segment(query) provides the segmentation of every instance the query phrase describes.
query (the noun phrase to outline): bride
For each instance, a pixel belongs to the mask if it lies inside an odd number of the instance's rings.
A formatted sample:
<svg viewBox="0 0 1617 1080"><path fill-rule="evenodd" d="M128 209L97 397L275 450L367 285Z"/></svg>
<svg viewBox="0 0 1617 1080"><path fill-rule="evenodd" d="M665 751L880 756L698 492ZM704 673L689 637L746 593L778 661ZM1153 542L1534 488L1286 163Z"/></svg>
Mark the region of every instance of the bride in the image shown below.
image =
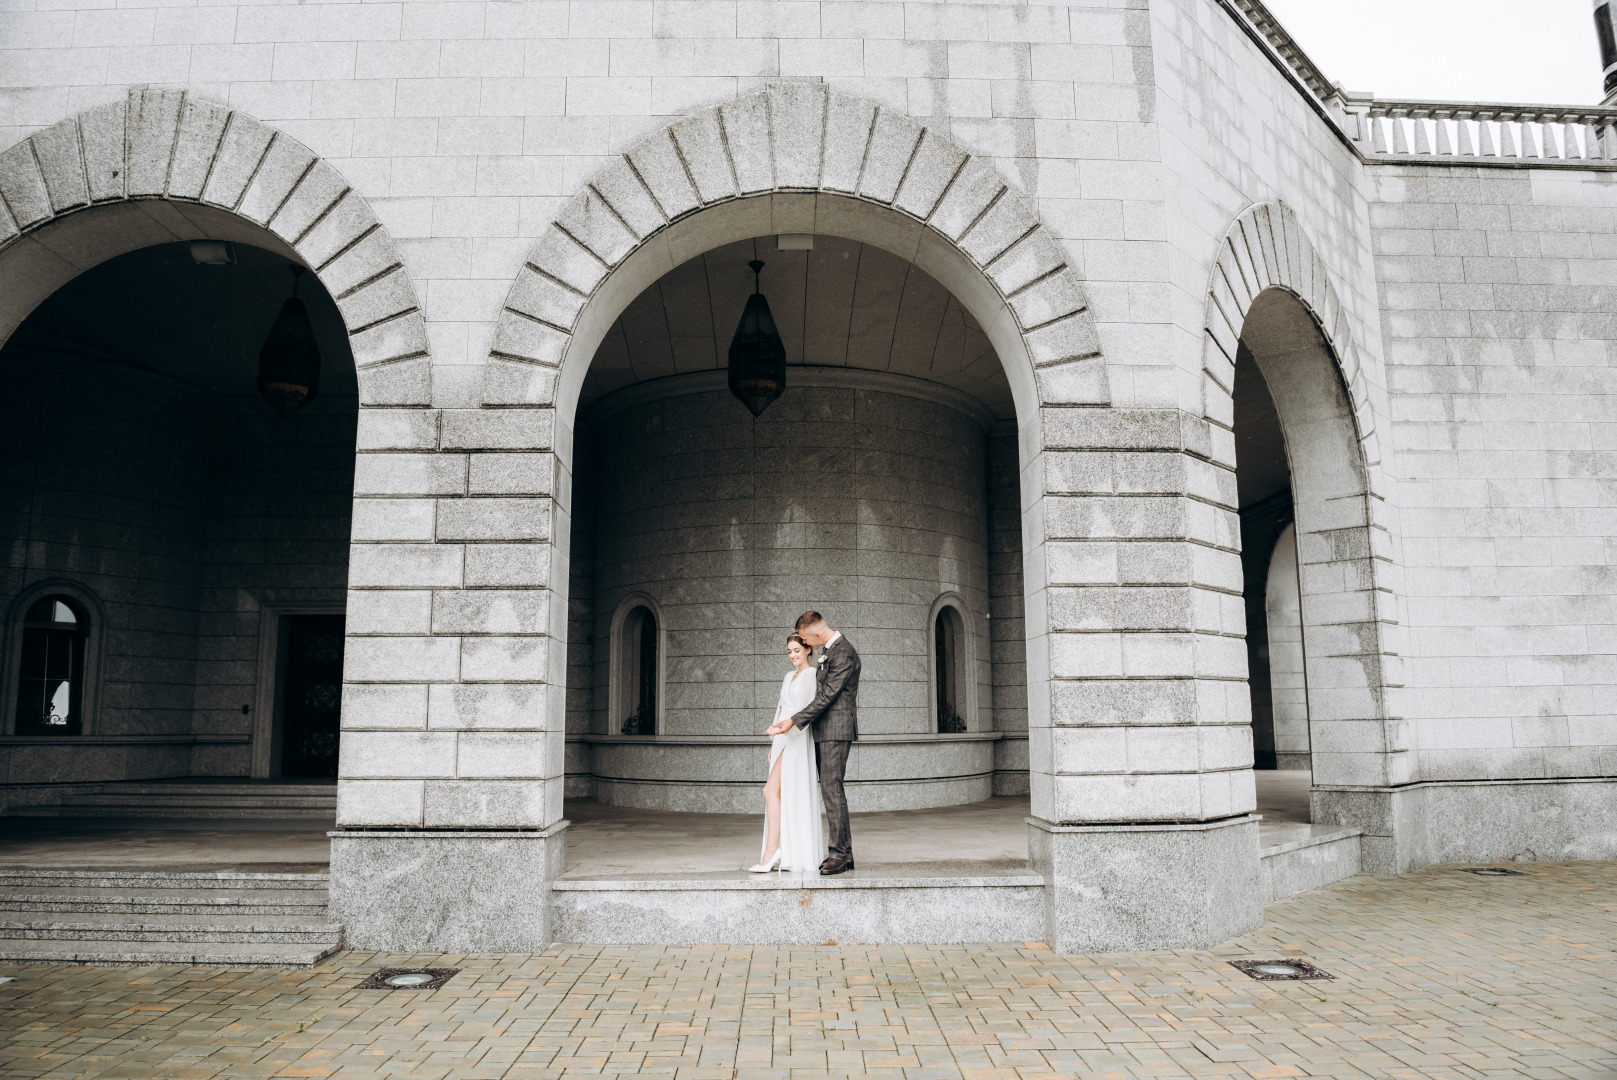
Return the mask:
<svg viewBox="0 0 1617 1080"><path fill-rule="evenodd" d="M814 740L805 730L794 726L784 733L773 736L770 757L770 775L764 788L766 818L760 862L749 870L763 874L777 867L793 872L815 872L827 854L822 825L822 809ZM795 669L784 678L774 719L793 716L813 700L816 692L816 672L809 660L811 650L796 633L788 638L787 656Z"/></svg>

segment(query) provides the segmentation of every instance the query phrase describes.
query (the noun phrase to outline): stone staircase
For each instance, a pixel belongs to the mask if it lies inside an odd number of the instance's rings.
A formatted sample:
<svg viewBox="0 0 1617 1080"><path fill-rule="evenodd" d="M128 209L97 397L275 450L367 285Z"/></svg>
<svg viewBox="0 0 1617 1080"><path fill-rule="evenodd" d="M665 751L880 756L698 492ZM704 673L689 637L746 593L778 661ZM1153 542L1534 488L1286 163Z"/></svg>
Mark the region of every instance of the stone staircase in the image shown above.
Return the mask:
<svg viewBox="0 0 1617 1080"><path fill-rule="evenodd" d="M342 926L327 915L327 873L289 873L84 871L0 869L0 963L77 963L299 967L311 965L341 948Z"/></svg>
<svg viewBox="0 0 1617 1080"><path fill-rule="evenodd" d="M336 781L185 780L124 781L64 786L34 805L11 805L7 816L41 818L143 818L200 819L221 818L273 820L334 820L336 815Z"/></svg>

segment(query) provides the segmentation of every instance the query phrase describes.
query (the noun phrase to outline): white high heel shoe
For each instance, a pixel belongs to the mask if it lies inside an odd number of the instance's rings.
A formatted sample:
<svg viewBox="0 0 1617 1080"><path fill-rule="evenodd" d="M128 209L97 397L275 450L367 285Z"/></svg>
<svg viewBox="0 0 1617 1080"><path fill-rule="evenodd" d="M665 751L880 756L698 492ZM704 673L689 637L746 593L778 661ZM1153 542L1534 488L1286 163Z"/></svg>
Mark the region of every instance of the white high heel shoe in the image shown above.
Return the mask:
<svg viewBox="0 0 1617 1080"><path fill-rule="evenodd" d="M761 863L748 868L749 872L754 873L768 873L778 868L781 860L781 854L778 849L770 863L766 865Z"/></svg>

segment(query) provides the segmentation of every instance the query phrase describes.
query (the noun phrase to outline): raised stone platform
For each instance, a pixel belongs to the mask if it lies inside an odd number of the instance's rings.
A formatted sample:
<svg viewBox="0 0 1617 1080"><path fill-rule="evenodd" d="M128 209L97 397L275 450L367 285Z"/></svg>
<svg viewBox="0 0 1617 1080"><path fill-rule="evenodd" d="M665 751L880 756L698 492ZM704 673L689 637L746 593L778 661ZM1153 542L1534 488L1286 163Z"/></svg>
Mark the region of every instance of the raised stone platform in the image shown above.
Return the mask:
<svg viewBox="0 0 1617 1080"><path fill-rule="evenodd" d="M855 814L852 821L859 870L836 878L744 872L760 855L761 814L673 813L569 800L565 870L555 887L551 918L556 939L568 943L898 943L1038 940L1044 936L1042 876L1028 868L1028 798L1003 796L961 806ZM0 952L15 959L54 959L62 962L308 964L336 947L335 926L325 913L325 881L330 849L323 821L259 823L250 819L10 818L0 839ZM1308 773L1258 773L1263 899L1271 902L1360 872L1358 831L1310 824ZM297 881L297 895L262 886L248 894L244 882Z"/></svg>
<svg viewBox="0 0 1617 1080"><path fill-rule="evenodd" d="M574 800L568 802L567 873L555 884L554 934L562 942L619 945L653 943L933 943L1042 940L1044 878L1028 868L1028 799L999 797L961 806L851 816L858 870L835 878L777 873L751 876L743 869L758 858L762 817L756 814L666 813ZM1322 886L1359 872L1359 831L1309 824L1309 773L1268 771L1257 774L1261 822L1258 832L1265 902Z"/></svg>
<svg viewBox="0 0 1617 1080"><path fill-rule="evenodd" d="M905 870L855 871L832 878L776 873L765 875L708 874L676 878L564 878L555 884L554 931L558 942L603 944L706 944L953 943L1039 940L1044 936L1043 877L1024 869L976 875L914 868Z"/></svg>

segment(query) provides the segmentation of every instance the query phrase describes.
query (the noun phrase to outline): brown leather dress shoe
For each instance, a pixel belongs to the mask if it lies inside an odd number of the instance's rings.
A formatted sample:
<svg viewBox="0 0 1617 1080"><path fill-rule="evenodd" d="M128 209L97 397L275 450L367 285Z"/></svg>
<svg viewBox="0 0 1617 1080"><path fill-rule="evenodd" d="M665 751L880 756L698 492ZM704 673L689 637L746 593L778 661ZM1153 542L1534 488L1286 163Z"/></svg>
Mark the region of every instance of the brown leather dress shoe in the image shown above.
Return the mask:
<svg viewBox="0 0 1617 1080"><path fill-rule="evenodd" d="M852 858L843 858L835 856L830 856L820 866L820 876L831 876L853 870L855 866Z"/></svg>

